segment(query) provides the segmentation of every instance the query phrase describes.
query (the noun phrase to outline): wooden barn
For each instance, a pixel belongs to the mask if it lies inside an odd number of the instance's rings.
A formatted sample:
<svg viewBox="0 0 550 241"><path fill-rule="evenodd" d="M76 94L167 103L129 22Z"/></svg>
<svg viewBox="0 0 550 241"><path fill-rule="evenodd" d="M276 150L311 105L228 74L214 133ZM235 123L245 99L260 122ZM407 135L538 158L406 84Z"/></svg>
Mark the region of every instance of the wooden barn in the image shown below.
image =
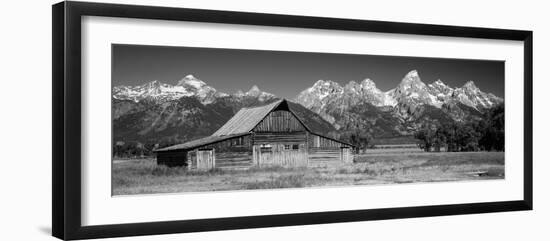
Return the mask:
<svg viewBox="0 0 550 241"><path fill-rule="evenodd" d="M247 168L253 166L270 166L274 165L287 166L305 166L325 163L344 162L353 162L352 145L312 131L289 106L288 102L284 99L264 106L249 108L242 108L225 124L218 130L210 136L184 143L156 150L157 163L170 166L186 166L190 169L236 168Z"/></svg>

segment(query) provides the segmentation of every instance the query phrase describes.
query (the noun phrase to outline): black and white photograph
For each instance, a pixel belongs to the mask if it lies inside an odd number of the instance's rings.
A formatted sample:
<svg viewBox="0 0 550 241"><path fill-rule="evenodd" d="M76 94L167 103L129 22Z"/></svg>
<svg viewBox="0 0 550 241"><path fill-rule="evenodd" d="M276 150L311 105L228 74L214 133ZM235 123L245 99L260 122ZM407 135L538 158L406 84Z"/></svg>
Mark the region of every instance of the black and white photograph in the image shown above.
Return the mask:
<svg viewBox="0 0 550 241"><path fill-rule="evenodd" d="M499 180L505 179L504 61L476 59L460 59L303 52L112 44L112 100L112 195L122 195L299 188L342 187L356 185L392 185L418 183Z"/></svg>
<svg viewBox="0 0 550 241"><path fill-rule="evenodd" d="M170 1L148 0L31 0L7 2L2 15L2 115L2 195L0 240L142 240L251 241L312 240L316 241L411 240L434 241L497 240L549 240L548 223L550 219L550 181L548 156L550 89L548 78L550 31L547 6L544 1L441 1L431 0L353 1L278 0L274 1L232 0Z"/></svg>

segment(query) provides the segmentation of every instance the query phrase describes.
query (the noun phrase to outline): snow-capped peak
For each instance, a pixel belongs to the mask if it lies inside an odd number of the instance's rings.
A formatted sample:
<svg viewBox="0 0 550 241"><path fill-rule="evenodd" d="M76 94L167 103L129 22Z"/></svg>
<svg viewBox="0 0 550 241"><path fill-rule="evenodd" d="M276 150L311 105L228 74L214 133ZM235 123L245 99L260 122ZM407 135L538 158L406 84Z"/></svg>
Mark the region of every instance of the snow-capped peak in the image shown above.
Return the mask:
<svg viewBox="0 0 550 241"><path fill-rule="evenodd" d="M160 81L156 80L154 80L146 84L153 85L160 85L161 84Z"/></svg>
<svg viewBox="0 0 550 241"><path fill-rule="evenodd" d="M442 86L446 86L446 84L442 81L440 79L436 80L436 81L431 84L433 85Z"/></svg>
<svg viewBox="0 0 550 241"><path fill-rule="evenodd" d="M419 78L419 75L417 70L413 70L409 71L405 77L405 79L415 78Z"/></svg>
<svg viewBox="0 0 550 241"><path fill-rule="evenodd" d="M425 85L420 79L418 72L415 70L413 70L411 71L405 75L400 84L401 86L408 85Z"/></svg>
<svg viewBox="0 0 550 241"><path fill-rule="evenodd" d="M331 80L322 80L322 79L315 82L315 84L311 87L319 88L336 87L340 87L340 85L338 83Z"/></svg>
<svg viewBox="0 0 550 241"><path fill-rule="evenodd" d="M328 105L341 105L336 103L343 102L352 105L362 102L367 102L376 106L395 106L395 101L388 94L376 88L376 84L371 79L365 78L360 84L352 80L342 87L341 85L336 82L329 80L319 80L311 87L303 91L294 100L308 108L321 109Z"/></svg>
<svg viewBox="0 0 550 241"><path fill-rule="evenodd" d="M453 91L453 89L447 85L442 81L439 79L428 85L430 89L430 92L435 95L443 94L446 95Z"/></svg>
<svg viewBox="0 0 550 241"><path fill-rule="evenodd" d="M321 80L316 81L313 86L317 86L324 85L326 82L324 80L320 79Z"/></svg>
<svg viewBox="0 0 550 241"><path fill-rule="evenodd" d="M503 102L503 99L494 95L490 93L484 93L476 86L474 82L470 80L465 83L462 87L455 89L453 93L453 97L457 99L462 103L477 109L482 108L489 108L495 105Z"/></svg>
<svg viewBox="0 0 550 241"><path fill-rule="evenodd" d="M365 89L375 89L376 87L376 86L375 82L368 78L364 79L361 83L361 86Z"/></svg>
<svg viewBox="0 0 550 241"><path fill-rule="evenodd" d="M245 93L248 95L255 96L261 93L261 91L257 85L253 85L250 90Z"/></svg>
<svg viewBox="0 0 550 241"><path fill-rule="evenodd" d="M243 94L244 97L244 95L258 98L261 101L263 101L267 99L275 97L275 95L263 91L259 89L260 88L256 85L253 85L250 90ZM238 92L237 94L239 94Z"/></svg>
<svg viewBox="0 0 550 241"><path fill-rule="evenodd" d="M144 99L148 99L161 102L179 99L183 97L194 96L198 98L203 104L211 103L215 97L228 96L224 93L218 92L213 88L209 86L204 82L192 75L188 75L183 78L175 85L166 84L156 80L137 86L118 86L113 88L113 98L118 99L131 100L138 102Z"/></svg>
<svg viewBox="0 0 550 241"><path fill-rule="evenodd" d="M326 96L332 93L337 93L342 92L343 89L338 83L331 80L318 80L313 86L309 88L310 93L311 92L319 92L322 96Z"/></svg>
<svg viewBox="0 0 550 241"><path fill-rule="evenodd" d="M187 75L179 81L177 85L183 86L188 85L193 87L197 89L199 89L207 85L206 84L206 83L192 75Z"/></svg>
<svg viewBox="0 0 550 241"><path fill-rule="evenodd" d="M470 80L471 81L468 81L464 84L462 88L468 89L470 90L477 91L480 89L475 85L474 81Z"/></svg>

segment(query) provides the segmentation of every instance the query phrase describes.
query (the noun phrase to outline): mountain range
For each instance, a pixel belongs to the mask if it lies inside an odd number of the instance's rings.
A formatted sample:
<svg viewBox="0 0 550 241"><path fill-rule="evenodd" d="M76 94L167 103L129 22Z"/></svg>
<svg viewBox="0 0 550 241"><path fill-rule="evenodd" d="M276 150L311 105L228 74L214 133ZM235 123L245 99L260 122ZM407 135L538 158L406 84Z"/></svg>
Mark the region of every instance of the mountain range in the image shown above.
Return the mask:
<svg viewBox="0 0 550 241"><path fill-rule="evenodd" d="M134 102L138 102L142 100L151 100L159 103L176 100L185 97L195 97L203 104L209 104L213 102L218 98L230 96L228 94L218 91L214 88L208 85L203 81L191 75L187 75L182 79L178 81L177 85L172 85L160 82L156 80L137 86L115 86L112 91L114 99L125 100L133 100ZM245 92L239 91L233 94L234 97L255 97L262 101L275 97L275 95L261 91L255 84L249 91Z"/></svg>
<svg viewBox="0 0 550 241"><path fill-rule="evenodd" d="M293 109L314 123L309 124L337 136L340 131L368 130L375 137L391 137L409 135L426 121L443 123L454 121L462 122L479 119L486 110L503 103L503 99L492 94L481 91L473 81L467 81L463 86L453 88L438 80L428 85L422 82L417 71L412 69L395 88L385 91L378 89L374 81L367 78L360 82L350 81L343 86L331 80L319 80L310 87L302 91L292 101ZM177 143L204 136L210 135L228 120L241 108L266 104L279 99L276 95L261 90L256 86L251 87L247 92L239 91L230 94L219 91L192 75L187 75L174 85L153 81L137 86L115 86L112 90L112 100L114 140L125 142L134 141L142 143L158 143L162 145Z"/></svg>
<svg viewBox="0 0 550 241"><path fill-rule="evenodd" d="M417 127L419 123L429 120L442 122L455 121L466 121L480 117L484 111L503 102L503 99L492 94L481 91L473 81L468 81L461 87L453 88L438 80L428 85L422 82L417 71L413 70L406 74L399 84L394 88L384 92L377 88L375 83L370 79L365 79L359 83L351 81L344 86L329 80L319 80L311 87L303 91L295 98L296 102L321 115L326 120L333 124L336 129L345 129L368 128L376 131L375 135L407 135Z"/></svg>

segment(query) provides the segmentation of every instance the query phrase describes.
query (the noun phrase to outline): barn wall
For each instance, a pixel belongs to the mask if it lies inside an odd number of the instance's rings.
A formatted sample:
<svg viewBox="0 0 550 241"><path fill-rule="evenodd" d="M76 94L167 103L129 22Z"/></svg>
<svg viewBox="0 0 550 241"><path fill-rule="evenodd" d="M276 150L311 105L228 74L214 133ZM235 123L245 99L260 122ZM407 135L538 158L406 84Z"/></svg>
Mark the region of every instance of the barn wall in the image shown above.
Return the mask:
<svg viewBox="0 0 550 241"><path fill-rule="evenodd" d="M335 162L347 162L345 163L353 162L353 155L350 146L327 138L325 137L313 134L309 134L308 141L309 163L314 165Z"/></svg>
<svg viewBox="0 0 550 241"><path fill-rule="evenodd" d="M275 144L273 143L268 145L268 148L264 145L254 145L253 150L254 164L260 167L273 166L284 166L288 167L307 166L308 164L308 157L307 148L305 147L305 143L299 144Z"/></svg>
<svg viewBox="0 0 550 241"><path fill-rule="evenodd" d="M353 163L354 159L354 157L353 153L352 148L342 148L342 156L341 158L343 162L348 163Z"/></svg>
<svg viewBox="0 0 550 241"><path fill-rule="evenodd" d="M308 143L310 147L337 147L348 146L346 145L341 143L315 134L309 134L309 138Z"/></svg>
<svg viewBox="0 0 550 241"><path fill-rule="evenodd" d="M214 167L223 169L232 168L246 168L252 166L252 153L251 136L243 136L230 139L220 142L204 146L205 147L196 148L189 152L188 157L190 161L190 169L197 169L197 167L203 167L199 169L203 169L209 165L203 165L201 164L208 161L206 155L197 155L197 152L209 150L213 150L214 162Z"/></svg>
<svg viewBox="0 0 550 241"><path fill-rule="evenodd" d="M271 166L275 165L282 166L307 166L307 134L304 130L297 132L272 132L254 133L252 137L254 145L253 148L253 164L261 167L266 166Z"/></svg>
<svg viewBox="0 0 550 241"><path fill-rule="evenodd" d="M317 163L326 162L337 162L341 161L341 148L337 147L324 147L318 148L310 147L308 151L309 151L309 162L313 164Z"/></svg>
<svg viewBox="0 0 550 241"><path fill-rule="evenodd" d="M230 168L246 168L252 166L252 151L247 151L245 152L216 152L215 159L216 157L216 168L223 168L221 169Z"/></svg>
<svg viewBox="0 0 550 241"><path fill-rule="evenodd" d="M293 144L293 143L298 144L304 143L305 145L306 139L306 132L290 132L286 133L256 133L252 136L255 145L262 144L278 143L282 143Z"/></svg>
<svg viewBox="0 0 550 241"><path fill-rule="evenodd" d="M255 132L292 132L305 131L304 127L299 121L291 112L283 110L278 110L270 113L252 130Z"/></svg>
<svg viewBox="0 0 550 241"><path fill-rule="evenodd" d="M156 154L157 164L160 165L165 165L170 167L177 166L186 166L187 164L187 152L185 151L176 151L172 152L160 152Z"/></svg>

